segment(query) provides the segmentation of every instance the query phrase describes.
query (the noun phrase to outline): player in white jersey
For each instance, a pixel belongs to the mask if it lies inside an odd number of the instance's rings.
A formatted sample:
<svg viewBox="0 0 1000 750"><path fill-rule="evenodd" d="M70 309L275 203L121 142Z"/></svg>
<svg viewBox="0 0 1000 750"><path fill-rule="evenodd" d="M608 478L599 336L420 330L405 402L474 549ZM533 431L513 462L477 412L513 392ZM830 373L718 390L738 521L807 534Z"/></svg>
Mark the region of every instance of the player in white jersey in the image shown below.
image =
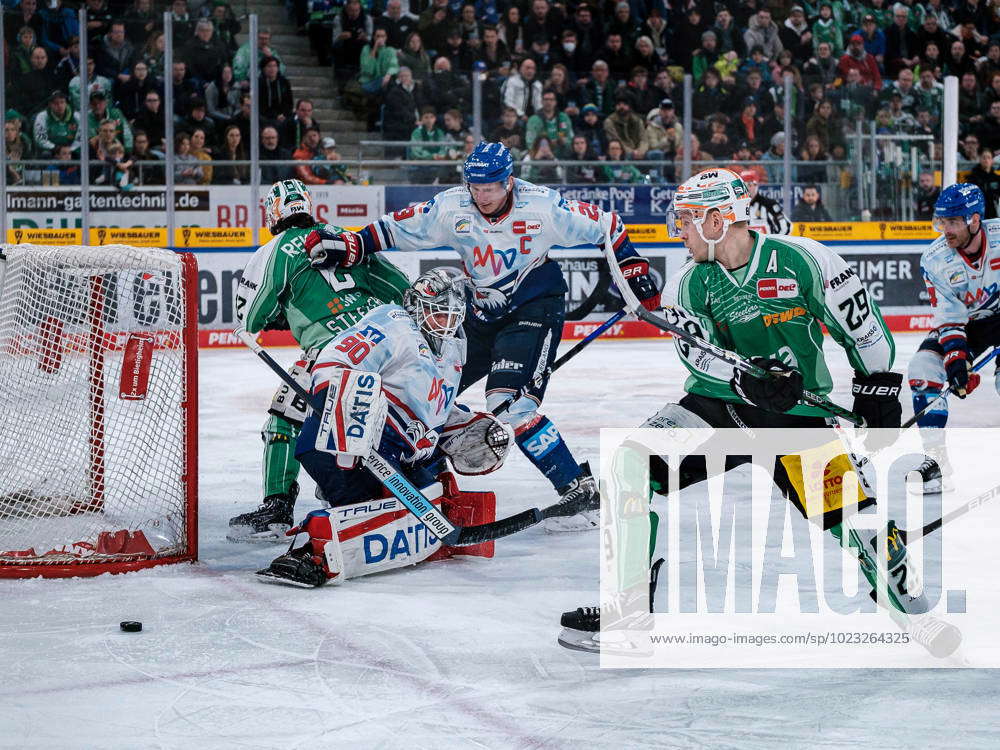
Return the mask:
<svg viewBox="0 0 1000 750"><path fill-rule="evenodd" d="M421 529L422 535L413 538L415 523L361 463L373 448L412 482L431 498L441 497L441 490L435 486L446 455L459 473L481 474L498 469L506 455L508 439L505 427L493 416L454 407L465 355L465 342L457 335L465 314L464 283L445 269L433 269L421 275L403 295L403 306L389 302L368 312L358 323L331 339L321 350L311 371L311 393L325 403L322 413L309 410L296 444L296 458L317 483L317 494L330 508L313 512L290 533L308 533L308 543L277 558L261 575L303 585L315 585L421 561L441 548L431 534ZM383 527L378 538L387 539L381 555L370 531L375 527Z"/></svg>
<svg viewBox="0 0 1000 750"><path fill-rule="evenodd" d="M921 256L921 266L934 314L933 329L910 362L908 373L915 413L919 411L940 394L946 382L957 397L963 398L979 384L979 374L971 372L971 363L976 356L1000 344L1000 219L984 220L985 210L984 197L979 187L965 182L945 187L934 206L934 227L942 233ZM944 428L949 415L946 396L917 420L929 458L919 469L928 490L939 490L950 469L945 448ZM997 388L1000 392L1000 376L995 376Z"/></svg>
<svg viewBox="0 0 1000 750"><path fill-rule="evenodd" d="M636 295L651 310L659 305L659 293L649 273L649 263L635 252L620 217L590 204L564 200L557 191L514 178L511 154L501 143L480 143L464 162L465 185L443 191L430 200L389 214L357 233L329 234L308 250L315 266L322 268L337 264L350 267L371 253L392 247L414 251L432 247L447 247L457 251L473 287L464 328L469 349L459 391L486 377L487 404L492 410L549 368L555 357L565 315L566 284L559 265L548 256L553 246L603 245L609 232L618 262ZM575 502L583 493L593 498L592 508L597 509L597 488L586 464L578 464L554 424L538 411L545 389L545 381L512 404L505 417L514 427L517 446L551 483L564 501ZM577 530L597 525L593 512L568 519L546 519L547 530Z"/></svg>

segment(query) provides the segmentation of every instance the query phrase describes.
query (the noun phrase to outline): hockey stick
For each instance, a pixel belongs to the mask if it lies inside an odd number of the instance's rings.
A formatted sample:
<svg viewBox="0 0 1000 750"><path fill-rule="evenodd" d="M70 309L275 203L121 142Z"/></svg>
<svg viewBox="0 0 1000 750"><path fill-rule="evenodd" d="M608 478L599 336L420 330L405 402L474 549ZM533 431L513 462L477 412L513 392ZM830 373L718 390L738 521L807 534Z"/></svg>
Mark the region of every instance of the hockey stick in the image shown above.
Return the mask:
<svg viewBox="0 0 1000 750"><path fill-rule="evenodd" d="M953 389L950 383L933 399L926 404L922 409L901 425L901 429L909 428L935 404L940 400L946 397ZM1000 347L995 347L987 352L983 352L976 360L971 368L971 372L977 372L988 364L991 358L1000 353Z"/></svg>
<svg viewBox="0 0 1000 750"><path fill-rule="evenodd" d="M947 513L940 518L930 522L918 529L900 531L904 541L919 539L940 528L944 525L960 517L1000 495L1000 484L980 494L962 506Z"/></svg>
<svg viewBox="0 0 1000 750"><path fill-rule="evenodd" d="M644 308L630 287L617 263L611 241L610 230L605 235L604 252L614 280L626 304L625 309L636 314L640 319L662 330L667 331L688 344L709 354L756 378L771 377L770 373L739 356L731 352L693 335L683 329L668 322ZM864 419L847 409L832 402L825 397L808 391L803 391L801 400L860 427L864 426Z"/></svg>
<svg viewBox="0 0 1000 750"><path fill-rule="evenodd" d="M524 396L533 388L539 387L558 369L575 356L586 346L609 329L629 312L626 308L617 312L556 360L553 364L542 373L536 376L527 384L523 386L495 409L492 413L497 416L507 411L516 401Z"/></svg>
<svg viewBox="0 0 1000 750"><path fill-rule="evenodd" d="M464 527L453 525L433 503L400 472L396 469L373 448L363 462L365 467L415 516L444 544L451 546L464 546L477 544L507 536L539 523L543 517L543 511L532 508L508 517L484 524ZM316 414L324 414L324 403L306 390L273 359L251 334L238 327L235 332L247 346L299 396L305 400Z"/></svg>

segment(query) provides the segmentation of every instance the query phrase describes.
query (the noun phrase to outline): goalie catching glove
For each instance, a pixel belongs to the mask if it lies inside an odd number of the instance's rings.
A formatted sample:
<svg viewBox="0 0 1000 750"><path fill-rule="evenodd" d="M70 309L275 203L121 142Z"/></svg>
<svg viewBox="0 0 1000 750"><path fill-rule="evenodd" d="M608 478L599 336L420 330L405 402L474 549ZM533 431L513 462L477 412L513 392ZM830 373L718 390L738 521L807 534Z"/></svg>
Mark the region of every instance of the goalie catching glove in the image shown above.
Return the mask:
<svg viewBox="0 0 1000 750"><path fill-rule="evenodd" d="M455 470L462 475L477 475L489 473L500 468L504 462L509 448L509 434L504 424L491 414L479 412L472 412L462 405L457 405L450 414L444 427L439 445L441 449L449 458Z"/></svg>
<svg viewBox="0 0 1000 750"><path fill-rule="evenodd" d="M780 360L774 358L752 357L749 362L767 371L765 377L758 377L737 369L730 383L732 391L747 403L769 411L780 413L786 412L797 404L802 396L804 388L802 375Z"/></svg>
<svg viewBox="0 0 1000 750"><path fill-rule="evenodd" d="M336 232L329 224L312 231L306 236L304 243L310 260L310 265L316 269L324 269L336 266L347 267L355 266L362 262L365 254L361 236L352 232Z"/></svg>

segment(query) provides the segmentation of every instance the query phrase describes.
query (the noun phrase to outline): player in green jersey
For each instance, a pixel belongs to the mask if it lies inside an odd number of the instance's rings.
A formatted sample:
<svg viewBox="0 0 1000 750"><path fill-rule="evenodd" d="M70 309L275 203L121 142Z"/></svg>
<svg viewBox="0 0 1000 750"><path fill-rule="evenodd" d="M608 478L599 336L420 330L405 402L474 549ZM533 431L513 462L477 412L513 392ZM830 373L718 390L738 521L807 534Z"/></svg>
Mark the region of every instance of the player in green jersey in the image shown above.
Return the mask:
<svg viewBox="0 0 1000 750"><path fill-rule="evenodd" d="M354 324L375 307L388 302L400 302L410 280L381 254L374 254L352 268L312 269L304 244L307 236L320 227L338 233L345 230L320 223L312 215L312 200L305 185L298 180L283 180L273 185L265 201L265 218L273 239L258 249L244 270L235 297L236 317L248 332L255 333L267 329L289 329L303 350L303 355L293 367L290 374L307 384L313 359L328 341ZM306 404L284 384L274 396L262 434L265 446L263 464L264 500L258 508L230 519L229 541L279 541L290 526L298 487L296 480L300 467L294 456L295 442L305 415Z"/></svg>
<svg viewBox="0 0 1000 750"><path fill-rule="evenodd" d="M821 428L827 426L825 411L800 403L804 388L822 395L830 393L833 383L822 350L822 323L845 351L854 371L854 410L872 428L899 428L901 421L900 389L903 375L891 372L895 345L880 312L855 273L842 258L814 240L801 237L763 235L748 229L750 193L738 174L719 168L702 171L679 187L667 216L669 234L682 240L692 257L665 286L663 299L667 320L691 334L748 359L768 372L766 377L751 376L675 337L676 350L690 374L684 385L685 395L675 404L668 404L641 426L657 428L739 428L752 435L754 428ZM862 556L876 554L876 534L851 529L840 506L806 509L801 478L779 461L773 480L801 513L830 531L846 547L853 547ZM561 643L571 648L597 650L592 633L600 627L600 607L587 607L563 614ZM927 611L927 598L896 583L886 594L897 610L911 615ZM887 545L889 580L899 581L900 568L909 564L905 546L890 521ZM667 466L663 459L649 455L652 492L667 494ZM706 478L704 471L682 462L679 473L681 487ZM657 524L651 513L649 553L654 548ZM882 589L876 576L861 563L872 587ZM873 505L876 499L867 496L858 503L858 509ZM730 456L727 469L749 460Z"/></svg>

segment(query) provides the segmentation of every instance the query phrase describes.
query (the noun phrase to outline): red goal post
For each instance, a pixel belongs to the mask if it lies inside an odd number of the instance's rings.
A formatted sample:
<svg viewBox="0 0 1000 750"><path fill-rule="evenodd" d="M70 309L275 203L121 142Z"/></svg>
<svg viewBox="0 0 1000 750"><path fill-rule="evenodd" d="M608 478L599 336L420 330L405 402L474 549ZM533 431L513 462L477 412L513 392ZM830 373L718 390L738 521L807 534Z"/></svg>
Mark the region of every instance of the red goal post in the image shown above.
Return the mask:
<svg viewBox="0 0 1000 750"><path fill-rule="evenodd" d="M0 578L90 576L197 559L197 348L198 272L193 254L109 244L101 247L9 245L0 249Z"/></svg>

